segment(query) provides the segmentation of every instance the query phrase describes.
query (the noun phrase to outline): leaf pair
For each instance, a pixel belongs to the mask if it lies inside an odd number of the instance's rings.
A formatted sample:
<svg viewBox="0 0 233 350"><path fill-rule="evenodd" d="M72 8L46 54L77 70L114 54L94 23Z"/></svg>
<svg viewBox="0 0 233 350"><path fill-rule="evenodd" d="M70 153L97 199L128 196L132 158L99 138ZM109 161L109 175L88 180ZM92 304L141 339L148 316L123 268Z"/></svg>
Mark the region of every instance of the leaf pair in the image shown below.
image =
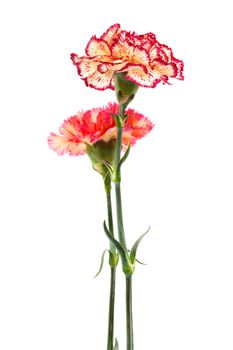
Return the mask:
<svg viewBox="0 0 233 350"><path fill-rule="evenodd" d="M140 243L145 235L149 232L150 228L150 226L147 231L140 236L134 244L130 252L123 247L110 233L106 225L105 220L104 222L104 230L107 236L117 250L120 256L122 261L123 271L127 274L131 274L134 272L136 257L137 250Z"/></svg>

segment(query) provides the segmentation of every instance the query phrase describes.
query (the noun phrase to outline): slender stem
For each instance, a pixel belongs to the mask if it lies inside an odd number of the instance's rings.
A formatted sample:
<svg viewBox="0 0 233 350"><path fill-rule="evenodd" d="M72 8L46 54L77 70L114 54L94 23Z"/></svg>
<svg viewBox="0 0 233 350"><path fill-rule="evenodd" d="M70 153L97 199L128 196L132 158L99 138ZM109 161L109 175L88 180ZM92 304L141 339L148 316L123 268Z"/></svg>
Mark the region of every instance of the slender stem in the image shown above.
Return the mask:
<svg viewBox="0 0 233 350"><path fill-rule="evenodd" d="M116 142L115 163L115 168L119 170L117 170L117 175L115 181L116 204L117 214L117 218L118 232L119 240L123 247L127 249L127 247L125 237L123 219L122 207L121 194L121 173L120 166L118 169L118 165L121 158L122 140L123 129L122 125L117 124L117 138ZM119 117L124 120L124 111L125 109L123 105L119 105Z"/></svg>
<svg viewBox="0 0 233 350"><path fill-rule="evenodd" d="M121 194L121 184L120 182L116 182L115 185L116 201L117 219L118 231L119 241L123 247L127 250L127 246L125 238L124 228L123 217L122 207Z"/></svg>
<svg viewBox="0 0 233 350"><path fill-rule="evenodd" d="M132 275L128 276L126 276L126 319L127 339L127 350L132 350L134 349L134 345L133 326L133 321L132 302Z"/></svg>
<svg viewBox="0 0 233 350"><path fill-rule="evenodd" d="M118 165L119 162L121 157L122 141L122 137L123 131L122 127L117 127L117 137L116 144L115 161L115 165Z"/></svg>
<svg viewBox="0 0 233 350"><path fill-rule="evenodd" d="M110 269L111 273L110 278L110 286L109 303L109 307L108 328L107 349L108 350L113 350L114 338L114 324L115 302L115 294L116 272L116 267L110 265ZM107 205L108 221L108 229L112 236L114 236L113 217L112 213L111 192L111 188L108 189L110 190L106 190ZM115 247L110 242L110 252L114 254L115 254Z"/></svg>
<svg viewBox="0 0 233 350"><path fill-rule="evenodd" d="M127 252L127 246L125 236L123 219L123 215L121 195L121 180L120 167L118 170L118 165L121 157L122 137L123 130L121 125L117 125L117 137L115 159L115 169L117 169L117 175L115 179L116 208L117 212L118 237L121 244ZM127 346L126 350L134 350L133 327L132 301L132 274L126 274L126 324ZM124 107L119 106L119 117L124 119Z"/></svg>
<svg viewBox="0 0 233 350"><path fill-rule="evenodd" d="M115 293L116 273L116 267L111 267L111 274L110 287L109 306L109 310L108 329L108 335L107 350L113 350L114 336L114 321L115 301Z"/></svg>
<svg viewBox="0 0 233 350"><path fill-rule="evenodd" d="M107 206L108 220L108 229L112 236L114 236L113 218L112 211L111 193L111 188L109 191L106 191Z"/></svg>

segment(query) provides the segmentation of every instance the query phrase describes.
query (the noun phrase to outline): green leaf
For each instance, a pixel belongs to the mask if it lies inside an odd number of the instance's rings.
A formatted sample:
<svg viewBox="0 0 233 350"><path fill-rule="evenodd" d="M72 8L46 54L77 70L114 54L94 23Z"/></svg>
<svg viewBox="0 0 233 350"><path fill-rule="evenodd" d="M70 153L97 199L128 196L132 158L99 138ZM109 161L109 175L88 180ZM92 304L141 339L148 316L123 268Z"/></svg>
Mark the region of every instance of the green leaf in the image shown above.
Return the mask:
<svg viewBox="0 0 233 350"><path fill-rule="evenodd" d="M128 260L127 257L128 257L127 253L124 248L111 234L108 229L106 225L106 224L105 220L103 225L105 233L109 239L113 244L119 253L122 259L123 266L124 264L128 264Z"/></svg>
<svg viewBox="0 0 233 350"><path fill-rule="evenodd" d="M122 124L120 116L116 114L110 113L115 121L117 127L122 127Z"/></svg>
<svg viewBox="0 0 233 350"><path fill-rule="evenodd" d="M105 253L108 252L110 253L108 249L107 249L105 250L104 250L102 254L101 259L100 267L97 273L94 277L95 279L101 272L103 267L104 261Z"/></svg>
<svg viewBox="0 0 233 350"><path fill-rule="evenodd" d="M135 259L137 263L141 264L142 265L147 265L147 264L142 262L137 259Z"/></svg>
<svg viewBox="0 0 233 350"><path fill-rule="evenodd" d="M115 340L115 344L113 350L119 350L119 345L116 337Z"/></svg>
<svg viewBox="0 0 233 350"><path fill-rule="evenodd" d="M124 155L119 162L118 167L119 169L125 161L127 159L130 152L131 146L129 145Z"/></svg>
<svg viewBox="0 0 233 350"><path fill-rule="evenodd" d="M137 259L135 259L135 261L142 265L147 265L147 264L142 262ZM130 252L130 250L128 249L129 254Z"/></svg>
<svg viewBox="0 0 233 350"><path fill-rule="evenodd" d="M138 239L134 244L130 252L130 259L133 264L135 261L136 253L139 245L144 236L149 232L150 228L150 226L147 231L138 238Z"/></svg>

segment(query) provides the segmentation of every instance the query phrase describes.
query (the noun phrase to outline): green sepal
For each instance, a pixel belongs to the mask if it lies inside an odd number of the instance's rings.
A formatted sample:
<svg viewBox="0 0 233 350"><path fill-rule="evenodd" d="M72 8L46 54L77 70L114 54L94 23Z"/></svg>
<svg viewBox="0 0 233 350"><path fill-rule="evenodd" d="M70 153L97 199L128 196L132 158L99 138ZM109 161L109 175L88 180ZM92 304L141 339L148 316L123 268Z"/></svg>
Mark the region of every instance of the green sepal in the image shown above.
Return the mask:
<svg viewBox="0 0 233 350"><path fill-rule="evenodd" d="M116 97L120 105L122 105L125 109L128 105L133 99L139 88L139 85L138 85L131 81L125 78L127 73L128 72L115 72L114 77L114 81Z"/></svg>
<svg viewBox="0 0 233 350"><path fill-rule="evenodd" d="M115 344L113 348L113 350L119 350L119 345L116 337L115 339Z"/></svg>
<svg viewBox="0 0 233 350"><path fill-rule="evenodd" d="M145 235L149 232L150 228L150 226L147 231L139 237L135 243L134 244L130 252L130 260L132 264L135 263L136 253L139 245Z"/></svg>
<svg viewBox="0 0 233 350"><path fill-rule="evenodd" d="M91 145L86 143L86 148L87 154L89 157L91 161L93 168L103 176L105 177L108 173L112 171L112 166L114 163L115 150L116 140L114 139L107 142L101 140Z"/></svg>

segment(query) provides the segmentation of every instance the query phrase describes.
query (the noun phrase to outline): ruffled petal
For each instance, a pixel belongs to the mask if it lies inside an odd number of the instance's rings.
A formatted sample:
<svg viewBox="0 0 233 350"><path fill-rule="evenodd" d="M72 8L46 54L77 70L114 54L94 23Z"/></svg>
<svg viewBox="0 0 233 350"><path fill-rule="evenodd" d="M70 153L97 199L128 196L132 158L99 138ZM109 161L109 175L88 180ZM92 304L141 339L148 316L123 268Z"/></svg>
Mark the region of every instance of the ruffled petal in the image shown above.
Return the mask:
<svg viewBox="0 0 233 350"><path fill-rule="evenodd" d="M58 155L62 155L66 153L68 153L69 145L69 139L65 138L64 136L58 135L52 132L48 138L48 143L50 148L55 151Z"/></svg>
<svg viewBox="0 0 233 350"><path fill-rule="evenodd" d="M141 64L145 66L148 66L150 61L150 57L147 51L146 50L139 47L135 47L133 51L132 57L129 57L129 62L132 63Z"/></svg>
<svg viewBox="0 0 233 350"><path fill-rule="evenodd" d="M159 51L160 53L160 48L158 46L154 45L153 45L150 50L149 53L150 57L150 61L152 61L156 59L160 58Z"/></svg>
<svg viewBox="0 0 233 350"><path fill-rule="evenodd" d="M112 45L111 49L112 55L115 59L121 59L123 60L127 58L127 54L129 50L129 47L127 42L124 46L120 40L118 40Z"/></svg>
<svg viewBox="0 0 233 350"><path fill-rule="evenodd" d="M74 65L76 65L80 60L79 56L76 54L75 53L71 53L70 57L72 62L73 62Z"/></svg>
<svg viewBox="0 0 233 350"><path fill-rule="evenodd" d="M176 77L177 73L177 68L175 63L171 63L167 64L163 62L159 61L154 61L152 69L152 71L154 74L154 75L159 77L163 76L172 77Z"/></svg>
<svg viewBox="0 0 233 350"><path fill-rule="evenodd" d="M128 70L127 73L126 78L131 81L143 87L155 87L160 81L160 80L157 75L156 77L148 72L144 72L146 71L140 67L136 66L138 67L133 67Z"/></svg>
<svg viewBox="0 0 233 350"><path fill-rule="evenodd" d="M87 56L94 57L92 56L107 55L111 55L111 51L106 41L99 39L94 36L93 36L88 43L85 51L86 51Z"/></svg>
<svg viewBox="0 0 233 350"><path fill-rule="evenodd" d="M69 155L74 156L84 155L86 152L86 144L82 143L72 142L69 143L69 149L68 147L69 153Z"/></svg>
<svg viewBox="0 0 233 350"><path fill-rule="evenodd" d="M168 63L172 62L173 58L173 56L172 49L170 48L166 45L160 45L159 52L159 56L164 62Z"/></svg>
<svg viewBox="0 0 233 350"><path fill-rule="evenodd" d="M101 36L100 40L101 39L105 41L110 45L112 44L115 39L119 36L121 30L120 28L120 24L115 24L111 26L107 29L107 31Z"/></svg>
<svg viewBox="0 0 233 350"><path fill-rule="evenodd" d="M79 125L79 119L81 119L83 114L83 112L79 112L78 114L69 118L65 120L59 129L60 134L69 139L73 139L79 137L78 133Z"/></svg>
<svg viewBox="0 0 233 350"><path fill-rule="evenodd" d="M138 139L140 139L148 134L154 126L152 122L146 117L143 114L136 112L132 109L128 109L126 112L127 116L127 120L125 126L124 124L123 133L123 144L127 146L128 144L134 145Z"/></svg>
<svg viewBox="0 0 233 350"><path fill-rule="evenodd" d="M174 59L175 65L176 63L177 71L176 79L183 80L184 80L183 69L184 69L184 65L183 61L176 59Z"/></svg>
<svg viewBox="0 0 233 350"><path fill-rule="evenodd" d="M98 71L84 79L87 86L89 86L98 90L104 90L111 87L111 81L113 77L114 73L114 71L113 70L109 70L105 73L103 73L103 74Z"/></svg>
<svg viewBox="0 0 233 350"><path fill-rule="evenodd" d="M95 73L98 68L99 62L97 62L91 59L85 58L83 59L77 63L78 74L83 78L85 78Z"/></svg>

